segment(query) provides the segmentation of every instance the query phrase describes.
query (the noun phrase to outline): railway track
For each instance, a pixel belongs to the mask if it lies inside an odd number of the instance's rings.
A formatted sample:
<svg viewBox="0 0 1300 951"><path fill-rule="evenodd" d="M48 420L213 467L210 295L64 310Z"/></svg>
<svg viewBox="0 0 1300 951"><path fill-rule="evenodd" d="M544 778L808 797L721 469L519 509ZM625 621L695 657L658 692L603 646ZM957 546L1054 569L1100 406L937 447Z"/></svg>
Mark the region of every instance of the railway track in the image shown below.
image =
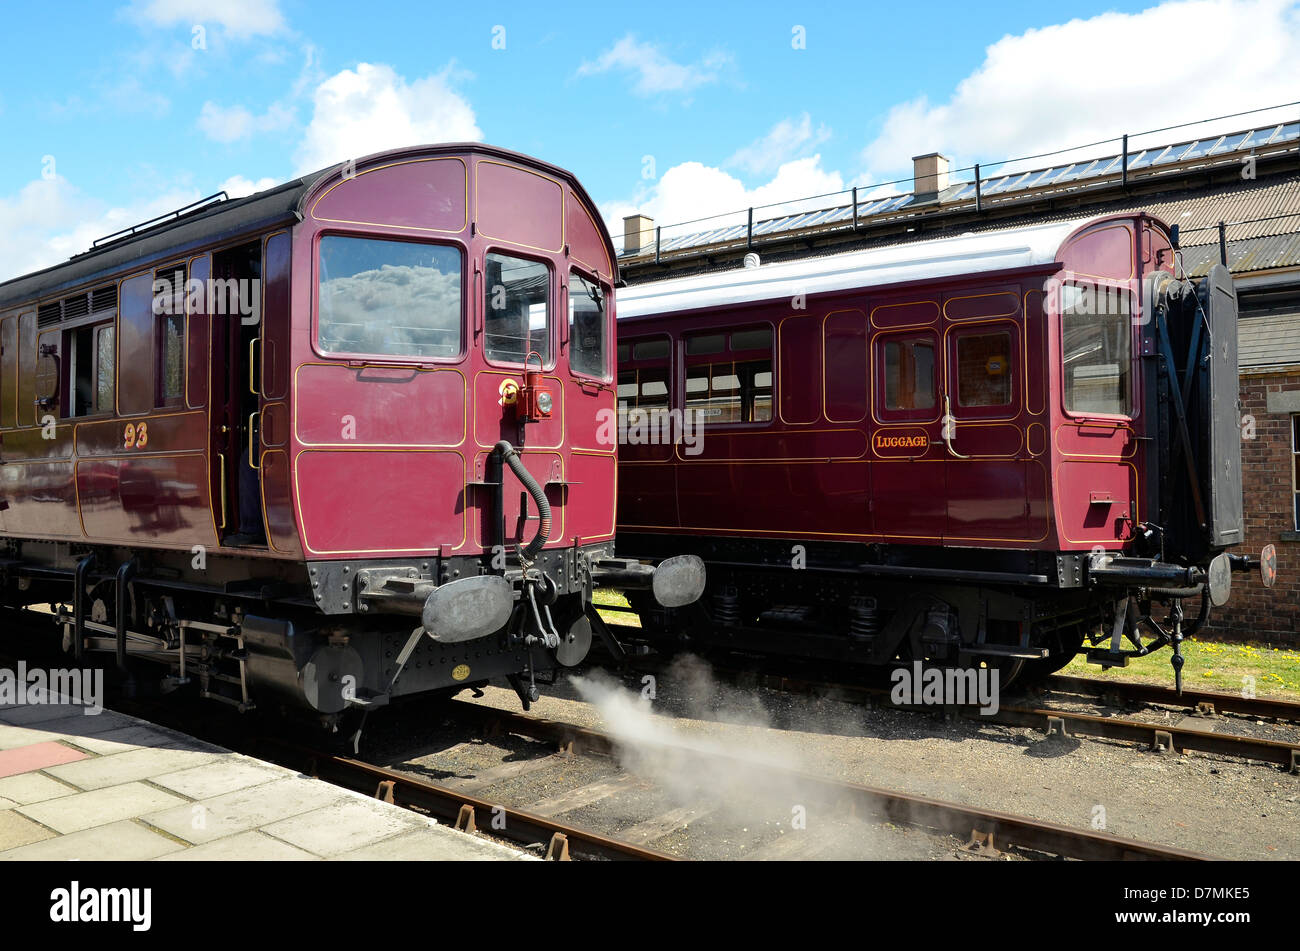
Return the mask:
<svg viewBox="0 0 1300 951"><path fill-rule="evenodd" d="M837 814L868 816L966 840L964 851L995 856L1007 849L1085 860L1209 860L1206 855L1038 820L826 777L687 745L649 741L642 737L636 740L637 753L644 754L649 746L680 759L693 759L700 768L729 769L741 764L759 782L765 777L774 782L796 784L808 801L832 806ZM451 714L459 723L474 723L487 735L511 733L553 745L557 757L583 755L618 756L622 742L618 737L575 725L463 701L451 701ZM569 797L575 802L585 798L577 789ZM477 810L480 801L465 799ZM612 785L603 781L601 795Z"/></svg>
<svg viewBox="0 0 1300 951"><path fill-rule="evenodd" d="M387 802L428 814L462 832L480 831L480 823L491 823L491 835L527 847L538 847L545 858L557 860L588 859L623 861L675 861L675 857L648 847L608 837L520 809L509 808L403 772L357 759L263 737L254 746L261 756L297 769L308 775L357 791L369 793Z"/></svg>
<svg viewBox="0 0 1300 951"><path fill-rule="evenodd" d="M1059 675L1053 675L1044 684L1048 689L1089 696L1101 701L1112 698L1124 701L1185 707L1191 706L1203 713L1232 713L1254 718L1275 719L1300 723L1300 702L1184 689L1180 695L1174 689L1151 684Z"/></svg>
<svg viewBox="0 0 1300 951"><path fill-rule="evenodd" d="M1205 753L1274 765L1300 775L1300 744L1246 735L1215 732L1213 716L1229 713L1256 719L1271 719L1300 725L1300 703L1266 698L1250 698L1211 692L1184 690L1181 696L1171 689L1152 685L1053 675L1033 692L1057 692L1081 695L1099 703L1117 701L1193 709L1197 716L1184 716L1177 722L1154 722L1118 716L1099 716L1057 706L1002 704L995 714L986 714L956 705L940 708L947 714L964 716L983 723L1039 729L1050 735L1088 736L1137 743L1160 751ZM892 704L889 688L869 684L827 680L747 669L710 656L715 670L744 679L745 683L788 692L866 704L883 703L893 708L933 712L936 708ZM662 670L659 660L633 661L637 668L652 672ZM610 624L615 631L623 625Z"/></svg>

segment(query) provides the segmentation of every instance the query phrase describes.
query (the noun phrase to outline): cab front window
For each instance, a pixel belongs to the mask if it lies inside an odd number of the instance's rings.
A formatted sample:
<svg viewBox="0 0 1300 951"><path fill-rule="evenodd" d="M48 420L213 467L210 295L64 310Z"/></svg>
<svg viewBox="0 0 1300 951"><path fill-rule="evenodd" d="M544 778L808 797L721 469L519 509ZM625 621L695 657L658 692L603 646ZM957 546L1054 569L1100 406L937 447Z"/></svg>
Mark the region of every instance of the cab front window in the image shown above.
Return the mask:
<svg viewBox="0 0 1300 951"><path fill-rule="evenodd" d="M550 267L543 263L499 253L489 253L486 257L486 278L484 289L485 352L488 359L496 362L523 364L529 353L534 351L540 355L543 367L550 365Z"/></svg>
<svg viewBox="0 0 1300 951"><path fill-rule="evenodd" d="M334 235L323 237L319 252L319 347L325 353L349 353L417 357L457 357L461 351L462 256L458 249L445 245Z"/></svg>

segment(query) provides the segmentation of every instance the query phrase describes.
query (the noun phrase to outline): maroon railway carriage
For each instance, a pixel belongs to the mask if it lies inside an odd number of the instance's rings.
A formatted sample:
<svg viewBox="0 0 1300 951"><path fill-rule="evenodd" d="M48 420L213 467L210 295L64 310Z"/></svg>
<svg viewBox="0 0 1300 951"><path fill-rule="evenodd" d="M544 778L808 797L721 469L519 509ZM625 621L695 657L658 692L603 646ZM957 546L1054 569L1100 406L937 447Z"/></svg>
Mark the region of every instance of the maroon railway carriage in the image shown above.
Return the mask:
<svg viewBox="0 0 1300 951"><path fill-rule="evenodd" d="M612 561L617 446L601 435L602 420L614 413L612 287L617 279L613 248L591 200L570 173L515 153L480 144L399 149L344 164L244 199L206 204L112 238L59 266L0 285L0 523L4 604L54 603L69 651L89 663L91 650L114 651L121 666L135 656L167 664L167 685L196 681L204 693L246 707L272 696L306 705L328 718L401 695L509 678L525 702L535 697L534 673L579 661L590 643L590 591L601 576L650 585L670 604L702 585L697 563L677 561L679 575Z"/></svg>
<svg viewBox="0 0 1300 951"><path fill-rule="evenodd" d="M643 556L694 550L709 566L708 596L694 609L665 612L633 596L649 627L731 647L877 663L925 659L941 665L996 665L1004 677L1059 669L1091 638L1091 659L1112 666L1188 635L1228 596L1230 572L1251 562L1223 550L1242 541L1242 525L1235 297L1229 272L1218 266L1197 287L1177 276L1176 234L1149 215L1127 215L995 231L644 283L619 291L619 406L625 441L620 456L618 551ZM1190 631L1183 626L1182 600L1207 590ZM1168 616L1156 619L1153 603L1169 605Z"/></svg>

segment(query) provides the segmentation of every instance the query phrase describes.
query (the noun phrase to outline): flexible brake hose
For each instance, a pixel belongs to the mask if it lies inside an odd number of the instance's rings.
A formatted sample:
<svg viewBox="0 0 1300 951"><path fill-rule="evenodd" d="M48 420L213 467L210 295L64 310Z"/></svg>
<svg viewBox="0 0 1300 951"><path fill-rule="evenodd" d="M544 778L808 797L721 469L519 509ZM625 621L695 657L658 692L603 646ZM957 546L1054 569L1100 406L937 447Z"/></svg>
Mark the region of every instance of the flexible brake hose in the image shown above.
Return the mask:
<svg viewBox="0 0 1300 951"><path fill-rule="evenodd" d="M532 475L528 471L518 453L508 441L502 440L495 445L494 450L501 453L502 458L531 495L537 507L539 516L539 528L533 539L525 546L520 549L520 556L530 562L548 541L551 527L551 509L543 489Z"/></svg>

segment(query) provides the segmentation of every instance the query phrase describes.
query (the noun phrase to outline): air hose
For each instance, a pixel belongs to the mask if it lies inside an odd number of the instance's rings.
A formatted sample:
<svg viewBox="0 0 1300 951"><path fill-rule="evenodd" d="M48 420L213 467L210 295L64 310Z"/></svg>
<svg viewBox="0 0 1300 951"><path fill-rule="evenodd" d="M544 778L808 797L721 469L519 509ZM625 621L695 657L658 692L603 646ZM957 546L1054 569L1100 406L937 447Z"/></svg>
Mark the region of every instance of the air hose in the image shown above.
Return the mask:
<svg viewBox="0 0 1300 951"><path fill-rule="evenodd" d="M539 525L537 533L527 545L520 548L519 553L523 561L531 561L548 541L551 527L551 509L543 489L527 469L518 453L508 441L502 440L495 445L494 451L499 452L503 460L510 468L532 497L538 509Z"/></svg>

